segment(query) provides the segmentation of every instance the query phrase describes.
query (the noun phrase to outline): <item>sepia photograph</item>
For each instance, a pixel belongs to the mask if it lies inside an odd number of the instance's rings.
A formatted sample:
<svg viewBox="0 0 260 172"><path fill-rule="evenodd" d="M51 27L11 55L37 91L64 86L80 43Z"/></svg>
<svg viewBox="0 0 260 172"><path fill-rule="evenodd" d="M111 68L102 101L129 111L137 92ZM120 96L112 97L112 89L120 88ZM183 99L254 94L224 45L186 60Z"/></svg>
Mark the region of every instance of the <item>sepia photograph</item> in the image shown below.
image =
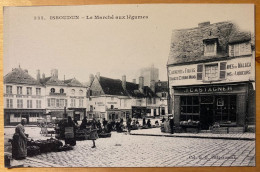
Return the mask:
<svg viewBox="0 0 260 172"><path fill-rule="evenodd" d="M5 6L3 10L3 52L4 144L4 154L5 168L41 167L239 167L256 167L256 137L255 133L256 123L255 54L255 4L131 4L113 5L45 6Z"/></svg>

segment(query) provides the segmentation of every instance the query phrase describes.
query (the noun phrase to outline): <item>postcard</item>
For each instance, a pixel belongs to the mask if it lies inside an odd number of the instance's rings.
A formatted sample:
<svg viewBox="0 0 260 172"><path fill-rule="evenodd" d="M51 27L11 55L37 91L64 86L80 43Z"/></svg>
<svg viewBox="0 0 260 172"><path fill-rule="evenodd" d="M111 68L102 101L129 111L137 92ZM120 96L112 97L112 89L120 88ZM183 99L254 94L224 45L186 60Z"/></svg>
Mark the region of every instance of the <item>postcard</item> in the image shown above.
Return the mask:
<svg viewBox="0 0 260 172"><path fill-rule="evenodd" d="M255 31L254 4L133 4L131 5L105 5L4 7L4 56L3 60L4 78L4 151L6 168L23 167L209 167L256 166L255 135L256 118L255 87Z"/></svg>

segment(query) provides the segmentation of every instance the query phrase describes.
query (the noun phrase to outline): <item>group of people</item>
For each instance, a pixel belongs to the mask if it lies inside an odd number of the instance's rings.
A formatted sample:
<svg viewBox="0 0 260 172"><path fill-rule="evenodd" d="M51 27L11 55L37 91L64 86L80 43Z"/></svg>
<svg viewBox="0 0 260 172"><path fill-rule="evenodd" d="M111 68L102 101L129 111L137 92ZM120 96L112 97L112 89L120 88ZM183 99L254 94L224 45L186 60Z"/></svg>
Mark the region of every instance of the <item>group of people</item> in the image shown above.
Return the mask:
<svg viewBox="0 0 260 172"><path fill-rule="evenodd" d="M162 125L164 128L166 132L170 132L172 135L174 132L174 118L172 117L168 117L168 119L165 119L164 117L160 120L162 121Z"/></svg>

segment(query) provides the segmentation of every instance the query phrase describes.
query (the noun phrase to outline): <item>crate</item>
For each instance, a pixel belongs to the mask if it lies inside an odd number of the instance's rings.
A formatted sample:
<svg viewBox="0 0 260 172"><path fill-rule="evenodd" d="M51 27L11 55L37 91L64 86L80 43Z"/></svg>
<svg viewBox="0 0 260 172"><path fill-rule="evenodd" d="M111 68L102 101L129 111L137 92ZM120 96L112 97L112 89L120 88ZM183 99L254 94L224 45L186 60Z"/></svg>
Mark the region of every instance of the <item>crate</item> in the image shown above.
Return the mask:
<svg viewBox="0 0 260 172"><path fill-rule="evenodd" d="M245 129L244 131L244 127L229 127L228 129L230 134L243 133L244 133Z"/></svg>
<svg viewBox="0 0 260 172"><path fill-rule="evenodd" d="M228 132L228 128L226 127L221 127L217 128L212 128L212 133L215 134L227 134Z"/></svg>

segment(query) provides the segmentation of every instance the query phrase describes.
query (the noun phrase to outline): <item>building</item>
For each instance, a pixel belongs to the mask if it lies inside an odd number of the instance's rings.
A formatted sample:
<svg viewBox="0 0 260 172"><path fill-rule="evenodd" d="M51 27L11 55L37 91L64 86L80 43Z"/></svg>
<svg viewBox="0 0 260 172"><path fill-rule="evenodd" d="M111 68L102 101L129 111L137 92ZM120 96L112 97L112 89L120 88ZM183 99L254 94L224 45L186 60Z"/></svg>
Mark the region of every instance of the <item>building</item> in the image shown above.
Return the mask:
<svg viewBox="0 0 260 172"><path fill-rule="evenodd" d="M180 125L180 121L184 121L191 120L200 121L202 129L209 129L216 121L222 126L240 126L244 127L251 124L255 125L255 63L254 50L252 44L250 33L240 31L232 22L223 22L212 24L205 22L200 24L195 28L177 30L173 31L170 52L167 66L172 110L175 116L175 125Z"/></svg>
<svg viewBox="0 0 260 172"><path fill-rule="evenodd" d="M36 123L38 118L40 118L46 113L45 104L45 87L37 80L28 74L28 70L24 70L20 68L14 68L11 72L4 76L4 125L15 125L21 122L21 118L26 118L27 124Z"/></svg>
<svg viewBox="0 0 260 172"><path fill-rule="evenodd" d="M151 81L158 82L159 80L159 69L154 67L154 65L153 65L150 67L142 68L140 71L140 77L141 75L144 79L144 86L150 86Z"/></svg>
<svg viewBox="0 0 260 172"><path fill-rule="evenodd" d="M154 82L154 86L153 88L153 83L151 83L151 86L152 92L153 90L160 99L160 101L157 101L161 104L158 104L159 110L159 115L164 115L168 114L168 99L169 101L168 96L169 96L168 91L169 90L168 87L168 82L166 81L161 81L159 80L158 82Z"/></svg>
<svg viewBox="0 0 260 172"><path fill-rule="evenodd" d="M89 110L87 112L89 118L99 118L97 119L105 118L109 120L116 120L122 118L125 120L128 117L136 117L141 118L145 116L157 116L160 114L158 106L160 99L150 88L144 85L144 81L143 77L139 77L139 84L128 82L126 80L126 75L122 76L122 80L103 77L98 73L94 78L91 75L90 80L93 80L89 90L89 97L88 106Z"/></svg>

